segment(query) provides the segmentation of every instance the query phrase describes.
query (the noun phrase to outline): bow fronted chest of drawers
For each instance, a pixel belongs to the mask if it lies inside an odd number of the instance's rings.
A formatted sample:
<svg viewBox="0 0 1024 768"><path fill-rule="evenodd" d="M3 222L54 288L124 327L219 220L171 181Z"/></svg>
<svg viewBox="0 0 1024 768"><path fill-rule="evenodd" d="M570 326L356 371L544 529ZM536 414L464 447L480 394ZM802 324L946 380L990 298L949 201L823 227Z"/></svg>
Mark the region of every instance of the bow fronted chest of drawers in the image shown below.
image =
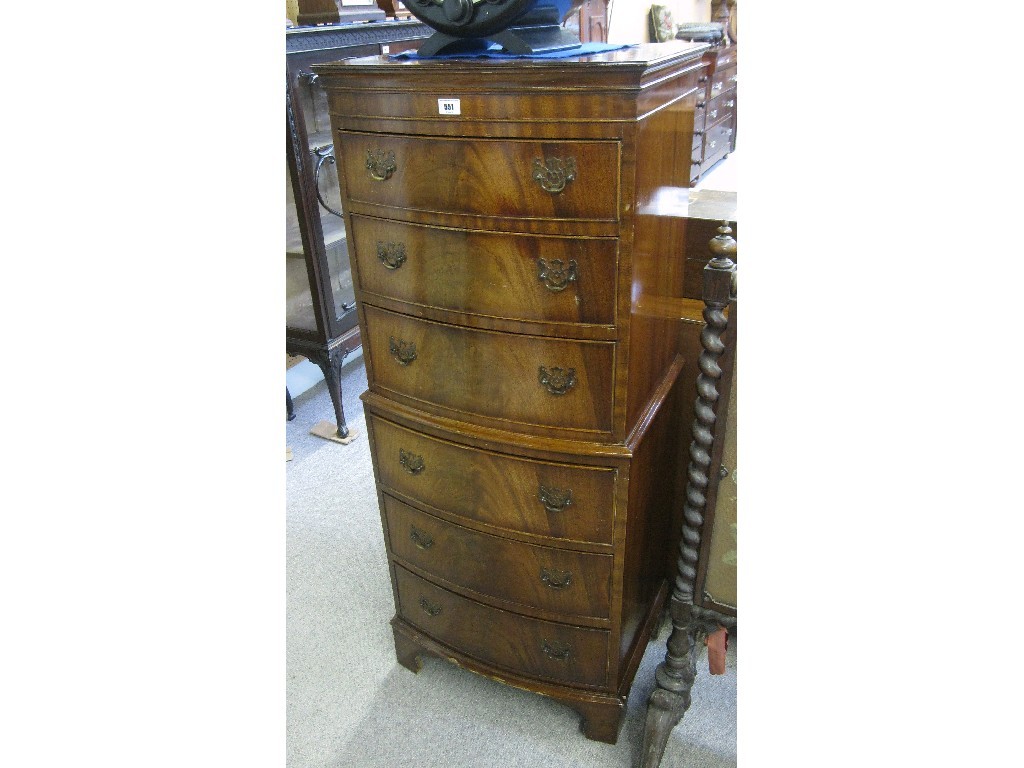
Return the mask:
<svg viewBox="0 0 1024 768"><path fill-rule="evenodd" d="M642 213L664 188L688 187L694 116L705 45L674 42L568 59L355 59L316 67L329 100L369 388L363 396L396 607L393 625L398 661L416 672L423 652L452 660L466 668L564 702L581 713L587 737L615 743L630 686L663 604L685 477L679 478L681 390L681 325L671 303L684 295L684 221Z"/></svg>

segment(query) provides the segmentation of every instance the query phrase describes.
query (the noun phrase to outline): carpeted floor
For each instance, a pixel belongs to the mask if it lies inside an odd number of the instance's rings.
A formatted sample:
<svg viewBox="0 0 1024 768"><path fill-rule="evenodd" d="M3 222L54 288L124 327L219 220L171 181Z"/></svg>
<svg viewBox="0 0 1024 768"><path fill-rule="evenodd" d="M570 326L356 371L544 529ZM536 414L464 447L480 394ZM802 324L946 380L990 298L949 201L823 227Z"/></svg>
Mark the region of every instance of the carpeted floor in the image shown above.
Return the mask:
<svg viewBox="0 0 1024 768"><path fill-rule="evenodd" d="M664 658L667 625L648 648L631 691L626 719L615 747L585 739L580 731L577 713L547 698L508 687L435 658L425 658L419 675L397 665L389 622L394 610L360 395L367 387L362 357L353 357L344 368L343 392L348 423L359 436L346 447L307 434L320 419L335 420L324 382L295 398L296 419L287 426L287 440L295 458L287 463L287 735L289 768L388 768L402 764L427 768L577 768L581 766L631 767L637 763L648 695L652 689L654 669ZM736 765L736 642L731 641L726 675L711 677L702 659L690 709L672 734L662 764L666 768L723 768Z"/></svg>

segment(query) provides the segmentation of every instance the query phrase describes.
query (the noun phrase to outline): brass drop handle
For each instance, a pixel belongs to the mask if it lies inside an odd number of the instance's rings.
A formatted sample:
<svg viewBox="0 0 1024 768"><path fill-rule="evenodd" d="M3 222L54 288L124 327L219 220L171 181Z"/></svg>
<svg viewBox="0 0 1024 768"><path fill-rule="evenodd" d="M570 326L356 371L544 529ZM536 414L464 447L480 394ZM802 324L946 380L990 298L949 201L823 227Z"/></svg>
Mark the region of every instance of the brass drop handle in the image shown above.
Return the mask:
<svg viewBox="0 0 1024 768"><path fill-rule="evenodd" d="M435 617L439 615L442 611L442 607L432 603L425 598L420 598L419 604L422 610L430 616Z"/></svg>
<svg viewBox="0 0 1024 768"><path fill-rule="evenodd" d="M414 526L410 526L410 538L419 549L426 550L433 546L434 542L433 538L424 532Z"/></svg>
<svg viewBox="0 0 1024 768"><path fill-rule="evenodd" d="M735 106L736 102L735 100L729 100L725 102L725 105L730 108Z"/></svg>
<svg viewBox="0 0 1024 768"><path fill-rule="evenodd" d="M551 644L546 638L542 640L541 648L544 654L553 659L560 660L567 660L571 653L571 646L566 643L556 642Z"/></svg>
<svg viewBox="0 0 1024 768"><path fill-rule="evenodd" d="M538 261L539 274L538 278L550 292L562 292L569 284L577 281L577 262L570 259L567 267L561 259L553 259L549 262L541 257Z"/></svg>
<svg viewBox="0 0 1024 768"><path fill-rule="evenodd" d="M717 117L718 111L717 109L709 113L710 117L713 119Z"/></svg>
<svg viewBox="0 0 1024 768"><path fill-rule="evenodd" d="M399 453L399 462L406 472L413 475L417 475L421 473L425 470L425 463L423 457L412 453L400 448Z"/></svg>
<svg viewBox="0 0 1024 768"><path fill-rule="evenodd" d="M717 90L722 89L723 85L724 85L724 81L719 81L712 86L712 90Z"/></svg>
<svg viewBox="0 0 1024 768"><path fill-rule="evenodd" d="M558 396L566 394L571 389L575 386L577 382L574 368L564 369L560 367L556 367L548 368L544 366L539 366L539 382L550 394Z"/></svg>
<svg viewBox="0 0 1024 768"><path fill-rule="evenodd" d="M554 194L561 193L567 185L576 178L576 163L574 157L563 158L534 159L532 177L545 191Z"/></svg>
<svg viewBox="0 0 1024 768"><path fill-rule="evenodd" d="M413 362L417 357L415 343L396 338L392 336L389 339L389 350L391 354L401 365L406 366Z"/></svg>
<svg viewBox="0 0 1024 768"><path fill-rule="evenodd" d="M374 150L367 150L366 167L371 177L378 181L384 181L390 178L397 169L394 151L386 151L379 149Z"/></svg>
<svg viewBox="0 0 1024 768"><path fill-rule="evenodd" d="M407 258L404 244L400 243L377 241L377 252L378 258L385 267L390 270L395 270L401 267L405 262Z"/></svg>
<svg viewBox="0 0 1024 768"><path fill-rule="evenodd" d="M563 511L573 503L572 489L561 489L539 485L538 497L546 510L553 513Z"/></svg>
<svg viewBox="0 0 1024 768"><path fill-rule="evenodd" d="M560 590L568 588L572 582L572 573L568 571L559 571L554 569L550 570L546 568L542 567L540 577L542 582L547 586L553 589Z"/></svg>

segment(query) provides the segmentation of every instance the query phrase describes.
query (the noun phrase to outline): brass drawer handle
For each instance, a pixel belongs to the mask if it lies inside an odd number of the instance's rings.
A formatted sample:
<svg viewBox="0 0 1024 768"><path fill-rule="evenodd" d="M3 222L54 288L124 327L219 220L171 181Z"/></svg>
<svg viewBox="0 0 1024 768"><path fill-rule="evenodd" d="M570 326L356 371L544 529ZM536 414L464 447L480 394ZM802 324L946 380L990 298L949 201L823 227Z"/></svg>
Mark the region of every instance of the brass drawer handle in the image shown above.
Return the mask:
<svg viewBox="0 0 1024 768"><path fill-rule="evenodd" d="M572 582L572 573L568 571L549 570L546 568L542 567L540 577L542 582L551 588L559 590L568 588Z"/></svg>
<svg viewBox="0 0 1024 768"><path fill-rule="evenodd" d="M377 252L378 258L385 267L390 270L395 270L401 267L406 261L405 245L401 243L397 243L377 241Z"/></svg>
<svg viewBox="0 0 1024 768"><path fill-rule="evenodd" d="M419 604L424 612L433 617L438 616L442 611L442 607L432 603L425 598L420 598Z"/></svg>
<svg viewBox="0 0 1024 768"><path fill-rule="evenodd" d="M560 660L564 660L568 659L571 653L571 646L565 643L556 642L552 644L546 639L542 639L542 649L543 653L553 659Z"/></svg>
<svg viewBox="0 0 1024 768"><path fill-rule="evenodd" d="M384 181L390 178L397 168L394 151L386 151L378 149L376 150L367 150L367 154L366 167L372 178L378 181Z"/></svg>
<svg viewBox="0 0 1024 768"><path fill-rule="evenodd" d="M576 163L574 158L570 157L564 159L552 158L546 160L534 159L533 164L533 178L546 191L553 194L557 194L563 191L567 184L576 178Z"/></svg>
<svg viewBox="0 0 1024 768"><path fill-rule="evenodd" d="M406 472L413 475L417 475L421 473L425 470L425 465L423 457L412 453L400 448L399 453L399 462Z"/></svg>
<svg viewBox="0 0 1024 768"><path fill-rule="evenodd" d="M724 82L725 81L720 81L712 85L712 90L719 90L723 88Z"/></svg>
<svg viewBox="0 0 1024 768"><path fill-rule="evenodd" d="M565 489L551 488L540 485L538 495L539 499L547 511L552 512L556 512L563 511L573 503L572 489Z"/></svg>
<svg viewBox="0 0 1024 768"><path fill-rule="evenodd" d="M575 386L576 382L575 368L564 369L559 367L553 367L549 369L544 366L539 366L539 381L551 395L563 395Z"/></svg>
<svg viewBox="0 0 1024 768"><path fill-rule="evenodd" d="M711 141L709 145L709 148L713 149L716 145L716 141Z"/></svg>
<svg viewBox="0 0 1024 768"><path fill-rule="evenodd" d="M538 261L539 272L538 278L549 291L559 292L565 289L571 283L577 281L577 263L574 259L569 261L568 267L564 266L564 262L559 259L552 259L550 263L541 257Z"/></svg>
<svg viewBox="0 0 1024 768"><path fill-rule="evenodd" d="M392 356L403 366L407 366L417 358L415 343L402 340L391 336L389 339L389 350Z"/></svg>
<svg viewBox="0 0 1024 768"><path fill-rule="evenodd" d="M718 113L718 109L715 110L708 114L712 119L716 118Z"/></svg>
<svg viewBox="0 0 1024 768"><path fill-rule="evenodd" d="M725 106L731 108L735 106L736 102L735 100L729 100L725 102Z"/></svg>
<svg viewBox="0 0 1024 768"><path fill-rule="evenodd" d="M417 547L425 551L434 545L434 539L424 532L418 529L414 526L410 526L410 538Z"/></svg>

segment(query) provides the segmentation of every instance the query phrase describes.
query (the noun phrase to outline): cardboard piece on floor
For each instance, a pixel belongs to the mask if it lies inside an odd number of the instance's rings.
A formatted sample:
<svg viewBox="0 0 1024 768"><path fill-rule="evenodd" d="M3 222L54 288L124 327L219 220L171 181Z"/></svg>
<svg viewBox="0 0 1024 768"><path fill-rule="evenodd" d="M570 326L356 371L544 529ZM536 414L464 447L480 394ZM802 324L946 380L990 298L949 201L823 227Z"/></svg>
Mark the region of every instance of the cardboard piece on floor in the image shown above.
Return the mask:
<svg viewBox="0 0 1024 768"><path fill-rule="evenodd" d="M350 426L347 438L339 438L337 434L337 425L327 420L316 423L310 431L310 434L344 445L351 443L358 434Z"/></svg>
<svg viewBox="0 0 1024 768"><path fill-rule="evenodd" d="M293 460L293 453L291 448L290 447L286 447L286 461L290 461Z"/></svg>

